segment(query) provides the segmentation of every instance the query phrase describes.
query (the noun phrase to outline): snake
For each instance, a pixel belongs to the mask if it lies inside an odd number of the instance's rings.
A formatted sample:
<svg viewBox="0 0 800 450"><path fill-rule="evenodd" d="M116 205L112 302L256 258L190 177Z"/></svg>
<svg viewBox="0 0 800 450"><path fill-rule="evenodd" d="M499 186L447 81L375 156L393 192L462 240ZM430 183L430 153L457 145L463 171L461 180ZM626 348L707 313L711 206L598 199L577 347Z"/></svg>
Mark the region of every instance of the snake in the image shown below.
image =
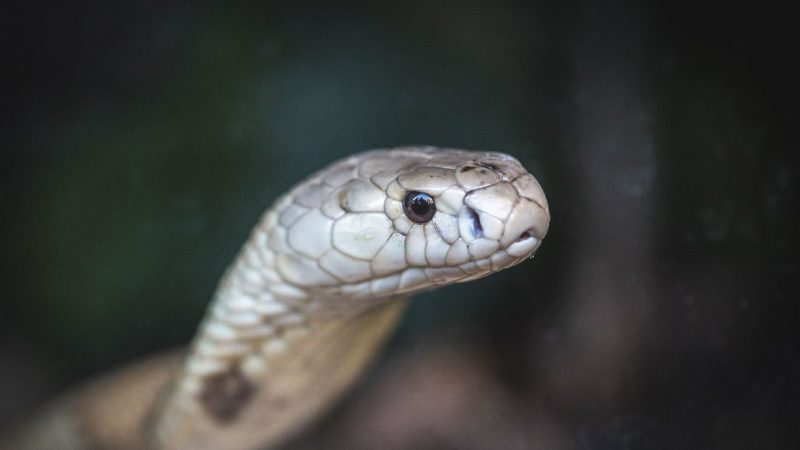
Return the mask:
<svg viewBox="0 0 800 450"><path fill-rule="evenodd" d="M429 147L402 147L361 152L333 163L292 188L265 211L221 280L189 349L165 353L120 369L62 398L21 429L10 448L111 449L256 449L277 446L329 409L349 388L375 357L394 328L412 295L451 284L478 279L531 258L549 229L550 211L541 185L515 158L503 153Z"/></svg>

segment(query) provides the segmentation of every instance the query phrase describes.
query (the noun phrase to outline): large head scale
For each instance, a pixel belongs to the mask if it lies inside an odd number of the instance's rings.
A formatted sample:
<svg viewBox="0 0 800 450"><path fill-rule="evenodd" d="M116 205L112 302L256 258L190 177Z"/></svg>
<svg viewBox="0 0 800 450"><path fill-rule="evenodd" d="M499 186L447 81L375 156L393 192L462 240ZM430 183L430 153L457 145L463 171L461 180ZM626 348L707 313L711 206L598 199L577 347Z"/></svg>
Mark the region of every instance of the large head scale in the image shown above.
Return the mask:
<svg viewBox="0 0 800 450"><path fill-rule="evenodd" d="M333 164L288 193L264 219L262 230L272 230L264 241L266 253L277 275L287 286L304 291L305 296L324 297L334 295L356 299L394 296L411 293L438 285L475 279L516 264L533 254L546 234L549 222L547 201L539 184L517 160L505 154L444 149L411 147L367 152Z"/></svg>

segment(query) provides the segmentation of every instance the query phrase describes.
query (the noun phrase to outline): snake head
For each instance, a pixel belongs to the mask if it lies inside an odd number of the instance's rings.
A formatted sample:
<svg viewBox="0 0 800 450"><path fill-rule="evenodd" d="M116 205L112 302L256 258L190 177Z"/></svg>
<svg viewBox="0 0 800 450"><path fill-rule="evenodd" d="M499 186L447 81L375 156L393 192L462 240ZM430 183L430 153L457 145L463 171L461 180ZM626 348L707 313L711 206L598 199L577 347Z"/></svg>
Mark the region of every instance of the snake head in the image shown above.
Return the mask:
<svg viewBox="0 0 800 450"><path fill-rule="evenodd" d="M338 162L319 172L287 194L265 218L261 229L268 231L263 240L277 275L284 284L318 297L344 296L353 299L373 299L404 295L446 284L476 279L519 263L534 254L547 232L550 215L545 195L536 179L514 158L505 154L422 147L368 151Z"/></svg>

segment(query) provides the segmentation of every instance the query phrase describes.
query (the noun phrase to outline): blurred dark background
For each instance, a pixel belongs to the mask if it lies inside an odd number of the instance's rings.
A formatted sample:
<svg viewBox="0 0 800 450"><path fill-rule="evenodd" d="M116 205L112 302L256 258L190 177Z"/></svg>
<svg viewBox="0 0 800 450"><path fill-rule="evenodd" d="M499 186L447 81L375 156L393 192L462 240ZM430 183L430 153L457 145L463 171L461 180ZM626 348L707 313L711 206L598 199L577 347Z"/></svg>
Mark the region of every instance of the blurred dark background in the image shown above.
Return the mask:
<svg viewBox="0 0 800 450"><path fill-rule="evenodd" d="M6 422L108 369L189 340L219 277L262 211L284 190L324 164L359 150L407 144L423 144L503 151L517 156L541 181L552 208L551 231L534 260L485 280L417 298L397 335L366 380L323 421L288 444L287 448L481 449L737 449L800 448L798 245L797 48L792 15L763 4L742 6L688 2L610 2L414 1L380 2L17 2L3 8L3 88L0 262L0 421Z"/></svg>

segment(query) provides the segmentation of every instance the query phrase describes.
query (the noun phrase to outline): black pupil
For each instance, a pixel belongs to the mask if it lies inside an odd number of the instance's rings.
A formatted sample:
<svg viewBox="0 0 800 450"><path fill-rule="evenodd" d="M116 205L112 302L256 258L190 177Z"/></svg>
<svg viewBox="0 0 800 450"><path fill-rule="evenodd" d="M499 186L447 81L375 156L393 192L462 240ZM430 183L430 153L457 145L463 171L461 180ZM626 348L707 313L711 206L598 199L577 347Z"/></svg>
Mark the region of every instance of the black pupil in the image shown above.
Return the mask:
<svg viewBox="0 0 800 450"><path fill-rule="evenodd" d="M404 200L404 210L408 218L414 222L419 223L424 223L430 221L435 212L435 207L433 198L429 195L424 193L411 191L407 193Z"/></svg>

